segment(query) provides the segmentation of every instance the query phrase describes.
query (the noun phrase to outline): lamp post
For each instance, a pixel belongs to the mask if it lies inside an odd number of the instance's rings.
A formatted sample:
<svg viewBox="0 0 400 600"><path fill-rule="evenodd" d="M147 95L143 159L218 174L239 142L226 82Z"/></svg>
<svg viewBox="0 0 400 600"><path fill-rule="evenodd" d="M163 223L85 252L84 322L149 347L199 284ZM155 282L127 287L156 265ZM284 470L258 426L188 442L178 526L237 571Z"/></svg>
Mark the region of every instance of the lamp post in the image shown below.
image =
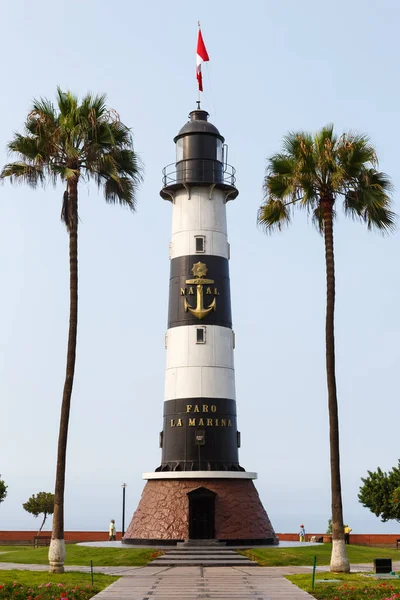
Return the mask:
<svg viewBox="0 0 400 600"><path fill-rule="evenodd" d="M125 531L125 492L127 485L128 484L124 483L122 485L123 492L122 511L122 534L121 538L123 538Z"/></svg>

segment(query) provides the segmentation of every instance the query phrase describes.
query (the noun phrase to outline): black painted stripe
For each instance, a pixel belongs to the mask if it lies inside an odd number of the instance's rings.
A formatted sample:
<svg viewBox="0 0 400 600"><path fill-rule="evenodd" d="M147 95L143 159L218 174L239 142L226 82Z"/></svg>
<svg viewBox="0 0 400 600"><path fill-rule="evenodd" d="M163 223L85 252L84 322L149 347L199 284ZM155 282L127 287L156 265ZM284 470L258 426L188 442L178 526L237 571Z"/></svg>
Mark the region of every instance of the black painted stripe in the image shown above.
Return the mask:
<svg viewBox="0 0 400 600"><path fill-rule="evenodd" d="M163 446L162 451L162 466L157 470L242 470L239 464L236 413L236 400L222 398L188 398L184 399L169 400L164 402ZM196 442L196 438L199 434L204 436L204 445L199 446Z"/></svg>
<svg viewBox="0 0 400 600"><path fill-rule="evenodd" d="M171 260L169 298L168 328L186 325L216 325L232 328L229 268L229 260L218 256L198 254L194 255L177 257ZM213 284L204 284L203 289L204 307L209 307L215 297L216 303L216 309L200 320L189 311L185 311L185 299L195 309L197 302L197 286L186 282L195 278L192 271L193 265L200 262L207 266L207 273L204 279L213 280ZM185 295L182 295L182 290L185 290Z"/></svg>

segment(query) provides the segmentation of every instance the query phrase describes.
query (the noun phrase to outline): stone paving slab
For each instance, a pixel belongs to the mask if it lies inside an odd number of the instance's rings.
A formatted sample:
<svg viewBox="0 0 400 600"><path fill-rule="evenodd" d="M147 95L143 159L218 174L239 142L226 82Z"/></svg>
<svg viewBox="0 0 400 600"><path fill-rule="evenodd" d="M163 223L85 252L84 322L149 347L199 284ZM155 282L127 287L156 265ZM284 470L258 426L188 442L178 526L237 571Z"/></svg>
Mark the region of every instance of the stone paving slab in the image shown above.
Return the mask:
<svg viewBox="0 0 400 600"><path fill-rule="evenodd" d="M280 572L276 572L274 576L266 577L264 568L254 569L248 569L249 574L241 568L227 567L211 567L205 568L197 567L175 567L158 574L150 574L146 577L147 567L142 570L138 578L139 571L133 576L124 577L95 596L93 600L192 600L204 598L219 600L272 600L309 600L313 597L301 590L284 578ZM253 573L262 569L264 576L253 577Z"/></svg>

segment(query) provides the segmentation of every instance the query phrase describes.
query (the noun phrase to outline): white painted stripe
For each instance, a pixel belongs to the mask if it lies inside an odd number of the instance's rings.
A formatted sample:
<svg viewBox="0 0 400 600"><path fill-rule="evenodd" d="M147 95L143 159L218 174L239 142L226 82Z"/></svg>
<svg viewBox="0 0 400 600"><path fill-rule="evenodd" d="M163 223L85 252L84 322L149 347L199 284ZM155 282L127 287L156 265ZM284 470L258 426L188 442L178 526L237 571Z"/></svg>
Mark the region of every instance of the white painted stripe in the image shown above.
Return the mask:
<svg viewBox="0 0 400 600"><path fill-rule="evenodd" d="M225 196L223 190L213 189L210 200L208 188L200 187L190 188L190 198L186 189L176 191L175 201L172 206L172 223L171 258L190 254L194 254L195 235L206 235L206 254L212 254L228 257L228 247Z"/></svg>
<svg viewBox="0 0 400 600"><path fill-rule="evenodd" d="M170 259L181 256L198 255L200 260L202 256L210 255L219 256L225 258L229 258L228 240L226 235L220 232L203 229L194 229L190 231L182 231L178 232L172 236L170 247ZM204 252L196 252L196 236L202 236L205 240Z"/></svg>
<svg viewBox="0 0 400 600"><path fill-rule="evenodd" d="M165 376L165 388L164 399L167 400L183 398L222 398L235 399L235 383L234 370L229 368L217 367L200 367L180 367L167 369Z"/></svg>
<svg viewBox="0 0 400 600"><path fill-rule="evenodd" d="M157 479L157 480L164 479L218 479L249 479L253 480L258 478L258 474L256 472L234 471L175 471L173 472L147 472L142 474L142 478L146 480Z"/></svg>
<svg viewBox="0 0 400 600"><path fill-rule="evenodd" d="M209 366L222 367L234 369L233 344L233 331L229 328L212 325L203 325L200 320L198 325L173 327L168 330L166 335L167 345L166 368L169 369L178 367ZM198 327L204 328L205 334L205 343L196 343Z"/></svg>
<svg viewBox="0 0 400 600"><path fill-rule="evenodd" d="M172 234L193 229L203 229L219 231L227 235L226 209L224 190L214 189L210 200L209 195L209 189L204 187L194 187L190 189L190 198L187 189L183 189L176 191L175 200L172 206Z"/></svg>

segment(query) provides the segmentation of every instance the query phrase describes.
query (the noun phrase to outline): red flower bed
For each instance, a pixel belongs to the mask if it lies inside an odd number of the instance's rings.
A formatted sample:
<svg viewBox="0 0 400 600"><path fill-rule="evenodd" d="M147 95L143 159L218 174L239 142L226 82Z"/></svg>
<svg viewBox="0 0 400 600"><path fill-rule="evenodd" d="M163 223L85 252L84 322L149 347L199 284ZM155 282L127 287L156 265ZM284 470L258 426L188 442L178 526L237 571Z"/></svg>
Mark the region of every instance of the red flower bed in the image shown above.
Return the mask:
<svg viewBox="0 0 400 600"><path fill-rule="evenodd" d="M400 600L400 593L395 591L395 587L385 582L368 585L350 585L346 584L339 586L336 589L330 588L321 589L319 588L315 596L321 600L392 600Z"/></svg>
<svg viewBox="0 0 400 600"><path fill-rule="evenodd" d="M2 585L0 583L0 599L31 600L88 600L101 590L88 586L84 587L80 586L66 585L59 583L52 583L42 584L35 586L29 586L15 582Z"/></svg>

